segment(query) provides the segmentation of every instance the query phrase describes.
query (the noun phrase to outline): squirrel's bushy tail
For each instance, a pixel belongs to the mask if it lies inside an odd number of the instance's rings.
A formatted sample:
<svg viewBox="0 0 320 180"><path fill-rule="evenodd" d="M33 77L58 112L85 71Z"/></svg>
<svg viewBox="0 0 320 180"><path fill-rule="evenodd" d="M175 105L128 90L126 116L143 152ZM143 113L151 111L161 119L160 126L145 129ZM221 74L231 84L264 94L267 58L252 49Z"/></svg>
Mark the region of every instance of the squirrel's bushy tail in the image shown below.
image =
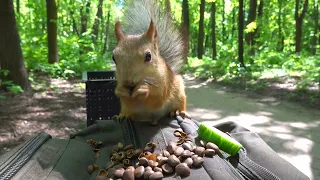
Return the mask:
<svg viewBox="0 0 320 180"><path fill-rule="evenodd" d="M125 3L123 19L121 21L122 29L125 34L142 34L149 28L151 18L156 26L158 41L158 46L162 57L173 71L179 72L186 60L188 55L188 48L187 39L181 31L176 28L169 13L161 9L157 0L130 0Z"/></svg>

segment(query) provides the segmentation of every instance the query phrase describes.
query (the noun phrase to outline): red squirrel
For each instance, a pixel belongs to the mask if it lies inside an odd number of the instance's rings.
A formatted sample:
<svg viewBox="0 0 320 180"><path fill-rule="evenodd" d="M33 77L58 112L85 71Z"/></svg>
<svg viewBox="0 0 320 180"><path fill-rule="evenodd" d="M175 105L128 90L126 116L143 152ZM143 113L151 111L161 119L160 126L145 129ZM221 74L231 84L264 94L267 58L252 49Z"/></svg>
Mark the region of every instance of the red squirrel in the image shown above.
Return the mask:
<svg viewBox="0 0 320 180"><path fill-rule="evenodd" d="M127 119L141 121L150 121L151 124L156 125L157 121L166 116L173 116L178 114L185 118L192 118L186 111L187 99L184 82L182 76L178 74L187 58L188 50L187 39L174 25L169 14L165 11L160 12L159 6L155 3L150 3L149 1L135 0L130 2L131 3L124 14L124 18L121 23L119 20L115 23L115 35L117 42L112 58L116 66L116 71L115 76L117 83L115 90L115 95L120 98L121 109L119 115L114 116L114 119L119 120ZM121 25L124 24L124 29Z"/></svg>

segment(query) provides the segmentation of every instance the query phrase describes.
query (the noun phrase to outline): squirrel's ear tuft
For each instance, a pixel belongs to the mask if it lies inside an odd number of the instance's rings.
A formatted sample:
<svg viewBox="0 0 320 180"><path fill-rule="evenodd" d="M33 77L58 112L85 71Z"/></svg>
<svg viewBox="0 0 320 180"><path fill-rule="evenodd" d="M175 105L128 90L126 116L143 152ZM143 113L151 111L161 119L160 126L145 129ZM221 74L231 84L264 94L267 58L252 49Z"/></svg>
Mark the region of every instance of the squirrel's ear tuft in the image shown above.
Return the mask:
<svg viewBox="0 0 320 180"><path fill-rule="evenodd" d="M152 41L157 38L157 31L155 26L153 22L153 20L151 20L149 27L146 33L145 34L147 38L148 38Z"/></svg>
<svg viewBox="0 0 320 180"><path fill-rule="evenodd" d="M115 33L117 41L121 41L119 40L123 39L124 35L121 29L121 26L120 21L117 21L115 25Z"/></svg>

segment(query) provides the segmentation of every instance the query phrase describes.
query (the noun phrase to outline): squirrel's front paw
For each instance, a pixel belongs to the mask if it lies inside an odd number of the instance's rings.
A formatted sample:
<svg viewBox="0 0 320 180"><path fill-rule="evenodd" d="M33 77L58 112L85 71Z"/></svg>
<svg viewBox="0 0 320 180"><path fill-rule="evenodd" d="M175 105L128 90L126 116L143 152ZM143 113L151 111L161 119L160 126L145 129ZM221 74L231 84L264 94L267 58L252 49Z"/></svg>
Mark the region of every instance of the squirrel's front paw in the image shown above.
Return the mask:
<svg viewBox="0 0 320 180"><path fill-rule="evenodd" d="M149 87L146 85L141 85L139 88L134 90L132 94L132 98L137 98L138 100L142 100L147 98L149 94Z"/></svg>
<svg viewBox="0 0 320 180"><path fill-rule="evenodd" d="M185 111L172 111L174 112L170 112L170 117L173 118L179 115L180 116L184 119L184 118L188 118L191 119L191 115Z"/></svg>
<svg viewBox="0 0 320 180"><path fill-rule="evenodd" d="M179 114L177 115L179 115L183 118L186 118L191 119L191 115L185 111L181 111L177 113Z"/></svg>
<svg viewBox="0 0 320 180"><path fill-rule="evenodd" d="M127 120L131 120L130 116L126 115L120 113L119 115L115 115L111 118L121 123L122 121Z"/></svg>

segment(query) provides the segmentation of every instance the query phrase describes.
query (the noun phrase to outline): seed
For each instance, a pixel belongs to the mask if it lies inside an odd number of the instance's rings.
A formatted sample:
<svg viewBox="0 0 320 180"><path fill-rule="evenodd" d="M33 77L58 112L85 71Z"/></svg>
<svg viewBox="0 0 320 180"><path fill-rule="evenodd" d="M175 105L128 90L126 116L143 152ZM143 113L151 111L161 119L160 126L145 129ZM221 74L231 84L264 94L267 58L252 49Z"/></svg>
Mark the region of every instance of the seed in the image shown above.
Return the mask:
<svg viewBox="0 0 320 180"><path fill-rule="evenodd" d="M132 149L130 149L125 152L127 158L132 158L134 154L134 150Z"/></svg>
<svg viewBox="0 0 320 180"><path fill-rule="evenodd" d="M117 145L118 150L119 149L122 149L124 146L120 141Z"/></svg>
<svg viewBox="0 0 320 180"><path fill-rule="evenodd" d="M115 176L118 178L122 178L125 171L124 168L120 168L120 169L115 170L114 175Z"/></svg>
<svg viewBox="0 0 320 180"><path fill-rule="evenodd" d="M154 161L150 160L148 160L148 165L153 168L154 166Z"/></svg>
<svg viewBox="0 0 320 180"><path fill-rule="evenodd" d="M152 153L147 151L145 152L143 152L142 157L144 157L148 159L151 154L152 156Z"/></svg>
<svg viewBox="0 0 320 180"><path fill-rule="evenodd" d="M147 159L154 161L157 161L157 156L155 154L151 154Z"/></svg>
<svg viewBox="0 0 320 180"><path fill-rule="evenodd" d="M112 161L120 161L122 159L120 154L116 153L113 153L113 154L111 158Z"/></svg>
<svg viewBox="0 0 320 180"><path fill-rule="evenodd" d="M185 177L190 175L190 169L186 163L182 163L178 164L175 168L175 172L180 176Z"/></svg>
<svg viewBox="0 0 320 180"><path fill-rule="evenodd" d="M196 157L198 157L198 155L197 154L193 154L191 157L192 159Z"/></svg>
<svg viewBox="0 0 320 180"><path fill-rule="evenodd" d="M157 165L161 166L167 162L168 158L166 157L161 157L160 161L159 159L158 162L159 164Z"/></svg>
<svg viewBox="0 0 320 180"><path fill-rule="evenodd" d="M90 174L92 174L94 170L94 169L93 165L89 165L87 169L87 172Z"/></svg>
<svg viewBox="0 0 320 180"><path fill-rule="evenodd" d="M118 154L120 158L120 160L127 158L126 157L126 153L124 151L120 151Z"/></svg>
<svg viewBox="0 0 320 180"><path fill-rule="evenodd" d="M164 157L169 157L170 155L170 154L167 150L163 150L162 153Z"/></svg>
<svg viewBox="0 0 320 180"><path fill-rule="evenodd" d="M146 166L148 167L145 167L145 172L149 170L153 170L152 169L150 166Z"/></svg>
<svg viewBox="0 0 320 180"><path fill-rule="evenodd" d="M134 150L134 157L137 157L143 152L142 149L138 149Z"/></svg>
<svg viewBox="0 0 320 180"><path fill-rule="evenodd" d="M144 157L143 157L139 159L139 165L144 166L148 166L148 159Z"/></svg>
<svg viewBox="0 0 320 180"><path fill-rule="evenodd" d="M192 158L188 157L190 158L185 159L184 162L185 163L190 167L192 166L193 162Z"/></svg>
<svg viewBox="0 0 320 180"><path fill-rule="evenodd" d="M148 163L151 168L157 167L158 166L158 162L150 160L149 159Z"/></svg>
<svg viewBox="0 0 320 180"><path fill-rule="evenodd" d="M138 178L142 177L145 171L145 170L144 166L140 166L136 168L134 172L135 177Z"/></svg>
<svg viewBox="0 0 320 180"><path fill-rule="evenodd" d="M182 147L186 150L192 151L193 150L193 146L189 143L185 142L187 143L182 144Z"/></svg>
<svg viewBox="0 0 320 180"><path fill-rule="evenodd" d="M193 166L199 168L197 167L201 167L204 161L205 160L201 157L196 157L192 159L193 161Z"/></svg>
<svg viewBox="0 0 320 180"><path fill-rule="evenodd" d="M170 141L168 145L167 149L170 154L173 154L175 150L177 147L177 146L174 142Z"/></svg>
<svg viewBox="0 0 320 180"><path fill-rule="evenodd" d="M172 167L167 163L161 166L164 173L169 174L173 173L174 171Z"/></svg>
<svg viewBox="0 0 320 180"><path fill-rule="evenodd" d="M205 149L204 147L198 146L195 148L195 154L197 154L199 156L203 156Z"/></svg>
<svg viewBox="0 0 320 180"><path fill-rule="evenodd" d="M151 147L148 146L144 148L143 151L145 152L149 152L153 153L154 151L155 150Z"/></svg>
<svg viewBox="0 0 320 180"><path fill-rule="evenodd" d="M200 140L201 147L202 145L204 148L207 142L203 140Z"/></svg>
<svg viewBox="0 0 320 180"><path fill-rule="evenodd" d="M162 173L163 172L158 172L160 171L156 172L155 172L149 176L149 179L152 180L159 180L163 178L164 177Z"/></svg>
<svg viewBox="0 0 320 180"><path fill-rule="evenodd" d="M126 170L130 170L134 172L135 170L136 169L132 166L129 166L129 168L128 166Z"/></svg>
<svg viewBox="0 0 320 180"><path fill-rule="evenodd" d="M177 131L174 132L174 136L179 137L181 137L181 135L180 131L175 130Z"/></svg>
<svg viewBox="0 0 320 180"><path fill-rule="evenodd" d="M174 167L180 163L180 160L174 155L170 155L167 161L170 165Z"/></svg>
<svg viewBox="0 0 320 180"><path fill-rule="evenodd" d="M146 146L151 148L154 149L156 148L156 144L152 142L150 142L146 144Z"/></svg>
<svg viewBox="0 0 320 180"><path fill-rule="evenodd" d="M134 171L133 171L129 169L127 169L123 174L123 180L134 180L135 179L134 176Z"/></svg>
<svg viewBox="0 0 320 180"><path fill-rule="evenodd" d="M185 159L186 158L188 158L192 156L191 152L188 150L187 150L183 151L183 153L181 155L181 157Z"/></svg>
<svg viewBox="0 0 320 180"><path fill-rule="evenodd" d="M99 171L98 176L102 176L107 177L108 176L108 172L105 170L103 169Z"/></svg>
<svg viewBox="0 0 320 180"><path fill-rule="evenodd" d="M179 156L183 153L184 149L180 146L179 146L175 149L174 154L177 156Z"/></svg>
<svg viewBox="0 0 320 180"><path fill-rule="evenodd" d="M123 148L125 149L123 150L127 151L129 149L133 149L134 147L134 145L133 144L129 144Z"/></svg>
<svg viewBox="0 0 320 180"><path fill-rule="evenodd" d="M211 149L216 150L214 151L218 153L219 151L219 147L215 144L211 142L209 142L206 144L206 148L209 149Z"/></svg>
<svg viewBox="0 0 320 180"><path fill-rule="evenodd" d="M154 173L154 171L153 170L149 170L145 172L144 175L144 179L149 179L150 175Z"/></svg>
<svg viewBox="0 0 320 180"><path fill-rule="evenodd" d="M159 167L154 167L153 170L155 172L162 172L162 169Z"/></svg>
<svg viewBox="0 0 320 180"><path fill-rule="evenodd" d="M206 149L204 152L205 155L209 157L213 157L215 154L215 150L211 149Z"/></svg>

